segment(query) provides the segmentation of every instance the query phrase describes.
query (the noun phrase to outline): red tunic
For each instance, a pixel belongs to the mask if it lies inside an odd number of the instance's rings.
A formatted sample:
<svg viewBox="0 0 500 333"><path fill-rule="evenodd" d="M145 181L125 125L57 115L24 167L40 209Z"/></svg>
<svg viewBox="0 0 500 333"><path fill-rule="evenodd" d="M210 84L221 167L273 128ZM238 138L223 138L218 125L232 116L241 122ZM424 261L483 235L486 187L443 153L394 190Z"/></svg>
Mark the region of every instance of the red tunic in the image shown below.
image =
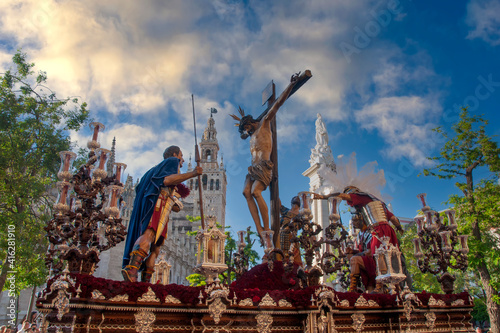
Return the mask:
<svg viewBox="0 0 500 333"><path fill-rule="evenodd" d="M373 238L371 242L371 249L372 255L375 254L375 251L381 244L377 237L388 236L391 244L398 246L398 242L396 234L393 228L389 225L387 221L383 221L378 223L378 225L374 227L372 232ZM362 195L354 193L350 194L351 200L346 202L351 206L360 209L369 203L374 201L371 197L367 195ZM393 215L386 207L387 206L383 205L387 217L389 221Z"/></svg>

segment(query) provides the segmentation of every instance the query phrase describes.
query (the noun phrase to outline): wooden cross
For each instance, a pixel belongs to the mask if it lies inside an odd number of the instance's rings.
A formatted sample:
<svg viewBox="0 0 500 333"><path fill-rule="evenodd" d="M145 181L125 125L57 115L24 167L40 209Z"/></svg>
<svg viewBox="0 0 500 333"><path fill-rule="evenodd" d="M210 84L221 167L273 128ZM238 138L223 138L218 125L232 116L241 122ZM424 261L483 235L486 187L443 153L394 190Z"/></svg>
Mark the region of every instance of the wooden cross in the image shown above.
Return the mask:
<svg viewBox="0 0 500 333"><path fill-rule="evenodd" d="M273 174L270 186L270 200L271 212L270 216L271 228L274 232L273 241L276 248L280 247L279 237L280 227L280 209L278 177L278 166L277 129L276 116L271 121L271 128L273 145L270 160L274 163L272 174ZM275 85L272 80L263 91L262 94L262 102L263 106L267 101L267 108L257 119L258 122L266 115L273 105L276 100L275 89ZM294 86L287 98L287 99L291 96L312 77L311 70L307 70L301 74L295 82L288 83Z"/></svg>

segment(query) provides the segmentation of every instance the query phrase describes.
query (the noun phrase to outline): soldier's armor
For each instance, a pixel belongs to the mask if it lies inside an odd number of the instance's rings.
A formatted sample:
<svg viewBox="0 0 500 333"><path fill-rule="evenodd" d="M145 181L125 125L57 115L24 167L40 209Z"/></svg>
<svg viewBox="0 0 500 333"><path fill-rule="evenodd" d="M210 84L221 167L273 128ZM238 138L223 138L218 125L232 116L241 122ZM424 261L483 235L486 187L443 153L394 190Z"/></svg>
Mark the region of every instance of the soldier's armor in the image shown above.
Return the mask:
<svg viewBox="0 0 500 333"><path fill-rule="evenodd" d="M360 231L358 234L356 242L357 242L358 250L361 252L366 251L364 250L370 249L370 245L372 238L372 233L367 230L363 231Z"/></svg>
<svg viewBox="0 0 500 333"><path fill-rule="evenodd" d="M380 201L372 201L364 206L361 210L364 220L368 226L376 224L379 222L388 221L387 215L385 211L383 203Z"/></svg>

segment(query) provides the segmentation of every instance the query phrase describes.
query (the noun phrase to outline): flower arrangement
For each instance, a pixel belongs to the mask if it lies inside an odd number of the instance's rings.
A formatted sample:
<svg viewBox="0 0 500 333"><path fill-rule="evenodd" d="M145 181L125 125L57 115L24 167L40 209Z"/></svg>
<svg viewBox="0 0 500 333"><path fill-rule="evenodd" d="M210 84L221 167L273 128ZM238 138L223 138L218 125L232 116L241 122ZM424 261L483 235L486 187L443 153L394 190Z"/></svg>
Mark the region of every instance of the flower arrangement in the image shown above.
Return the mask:
<svg viewBox="0 0 500 333"><path fill-rule="evenodd" d="M297 308L305 308L314 306L311 300L316 290L323 286L315 286L297 289L296 266L291 272L285 272L281 262L275 262L272 272L266 264L257 265L244 274L230 285L229 299L233 300L236 296L237 300L251 299L254 306L258 306L267 293L277 305L280 300L285 300ZM161 303L165 303L165 298L170 295L178 299L185 307L196 306L199 302L200 291L204 299L207 297L204 286L194 287L172 284L167 285L144 283L135 283L110 280L82 274L70 274L71 278L76 281L75 286L67 289L75 298L78 292L81 299L92 299L92 292L98 290L107 300L119 295L128 295L128 302L134 302L151 288ZM428 306L432 296L437 303L441 301L448 305L462 299L464 305L471 305L470 296L467 291L457 294L433 294L424 292L415 294L424 306ZM397 295L365 294L361 295L368 301L372 300L382 307L398 307ZM350 292L335 292L336 297L339 301L348 300L350 306L354 306L361 294ZM46 294L58 277L58 275L47 282Z"/></svg>

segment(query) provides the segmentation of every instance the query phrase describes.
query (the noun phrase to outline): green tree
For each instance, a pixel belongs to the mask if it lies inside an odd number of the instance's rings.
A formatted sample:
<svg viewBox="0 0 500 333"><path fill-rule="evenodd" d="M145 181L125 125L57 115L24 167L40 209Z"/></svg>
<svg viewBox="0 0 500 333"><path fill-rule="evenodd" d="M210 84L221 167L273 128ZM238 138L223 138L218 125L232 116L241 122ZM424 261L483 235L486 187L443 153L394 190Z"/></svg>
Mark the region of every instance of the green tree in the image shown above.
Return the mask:
<svg viewBox="0 0 500 333"><path fill-rule="evenodd" d="M452 126L453 135L449 136L441 127L434 130L443 136L446 140L438 156L428 158L436 163L435 167L424 170L424 175L437 177L441 179L457 179L456 186L462 191L463 196L454 195L450 197L450 202L455 205L458 219L461 223L460 232L469 234L469 266L478 272L485 296L487 308L490 320L492 333L500 333L500 303L498 299L499 289L498 279L500 254L494 239L494 229L500 227L499 210L499 191L496 173L500 171L500 149L492 137L486 134L486 126L489 122L480 116L473 116L469 115L467 108L463 108L458 122ZM474 177L479 171L483 174L489 174L477 185L474 181Z"/></svg>
<svg viewBox="0 0 500 333"><path fill-rule="evenodd" d="M27 55L18 51L13 58L13 67L0 75L0 233L0 258L3 262L0 278L0 290L4 287L8 271L16 271L15 278L17 291L29 286L35 286L43 283L47 274L44 263L44 255L47 245L43 228L50 217L53 198L50 193L55 181L60 162L58 152L72 148L68 130L78 130L88 117L88 113L85 103L79 104L77 99L58 99L53 91L46 87L47 76L45 72L34 73L34 64L27 62ZM15 257L8 256L7 249L10 244L14 246Z"/></svg>
<svg viewBox="0 0 500 333"><path fill-rule="evenodd" d="M225 283L229 284L236 279L234 258L233 255L238 249L236 241L232 236L230 232L226 230L225 234L229 237L226 240L225 251L225 255L226 263L229 269L221 274L221 280ZM255 239L251 239L258 233L251 231L251 227L248 227L245 239L245 247L243 250L244 254L248 259L248 265L249 269L257 264L260 257L257 252L253 248L254 242L255 244Z"/></svg>

